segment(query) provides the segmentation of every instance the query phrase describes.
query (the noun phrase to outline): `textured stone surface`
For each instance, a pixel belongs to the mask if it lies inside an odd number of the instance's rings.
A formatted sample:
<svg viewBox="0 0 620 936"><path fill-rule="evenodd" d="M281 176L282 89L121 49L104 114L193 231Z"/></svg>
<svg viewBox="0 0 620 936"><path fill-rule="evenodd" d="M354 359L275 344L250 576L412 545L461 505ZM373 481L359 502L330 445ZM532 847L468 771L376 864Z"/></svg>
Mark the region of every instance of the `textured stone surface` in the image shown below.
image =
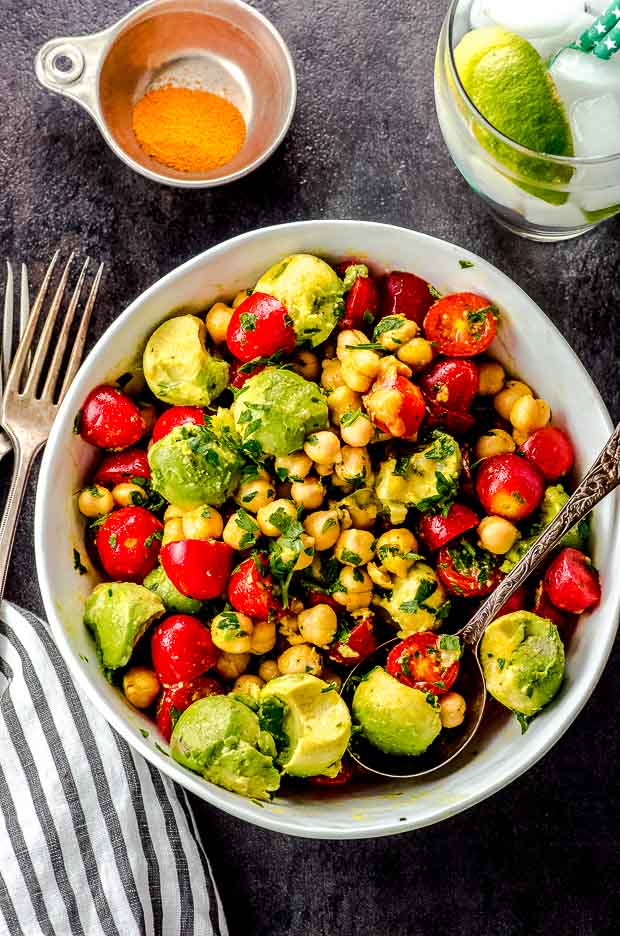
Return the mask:
<svg viewBox="0 0 620 936"><path fill-rule="evenodd" d="M295 122L284 145L268 164L243 182L212 192L182 192L159 187L132 173L107 149L89 117L74 104L45 92L37 84L31 67L36 46L52 36L95 31L129 10L129 0L36 0L2 0L0 15L0 102L0 240L3 256L32 263L36 279L54 247L77 248L109 263L90 338L93 342L126 304L167 270L223 238L267 224L320 217L372 219L409 226L472 248L512 276L546 310L590 370L616 420L620 415L615 314L620 302L618 219L580 240L550 247L522 242L494 226L458 175L442 142L434 114L432 84L434 47L444 4L423 0L315 0L293 4L285 0L257 0L256 6L272 17L290 44L297 64L300 90ZM234 936L336 936L433 933L442 930L465 936L531 936L553 931L582 935L611 933L619 912L616 881L618 806L613 794L618 759L617 650L589 704L555 749L523 777L490 800L440 826L389 839L352 843L305 842L262 832L207 807L199 807L206 844L217 871ZM32 555L33 478L18 536L9 583L8 597L41 611ZM7 484L9 464L0 466L0 488Z"/></svg>

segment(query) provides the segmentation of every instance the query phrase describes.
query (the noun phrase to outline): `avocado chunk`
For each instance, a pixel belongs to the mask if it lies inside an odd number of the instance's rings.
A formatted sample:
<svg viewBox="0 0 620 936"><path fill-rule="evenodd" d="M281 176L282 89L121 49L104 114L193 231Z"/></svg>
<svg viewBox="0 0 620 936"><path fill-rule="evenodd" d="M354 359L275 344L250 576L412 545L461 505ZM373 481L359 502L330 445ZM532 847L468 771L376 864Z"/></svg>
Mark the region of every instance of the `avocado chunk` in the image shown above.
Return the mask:
<svg viewBox="0 0 620 936"><path fill-rule="evenodd" d="M125 666L129 662L135 646L152 622L164 615L166 609L160 598L145 587L134 583L111 582L98 584L85 601L84 622L95 638L99 658L103 667L108 673Z"/></svg>
<svg viewBox="0 0 620 936"><path fill-rule="evenodd" d="M172 405L207 406L220 395L229 384L229 367L226 362L211 355L205 346L206 328L200 319L192 315L181 315L168 320L158 327L148 341L143 357L143 368L146 381L153 394L161 400Z"/></svg>
<svg viewBox="0 0 620 936"><path fill-rule="evenodd" d="M399 629L398 633L401 638L416 632L439 629L449 611L450 605L443 588L433 569L424 562L419 561L414 564L405 577L395 579L392 591L385 597L375 598L374 603L383 608L390 616Z"/></svg>
<svg viewBox="0 0 620 936"><path fill-rule="evenodd" d="M244 447L253 457L260 458L265 455L284 456L300 449L307 435L328 426L328 410L326 401L316 383L308 381L291 371L277 368L267 368L247 381L235 400L231 408L236 430Z"/></svg>
<svg viewBox="0 0 620 936"><path fill-rule="evenodd" d="M255 291L273 296L285 306L290 317L299 343L308 341L314 348L328 338L344 311L344 285L335 272L324 260L310 254L296 254L284 258L268 270L256 284Z"/></svg>
<svg viewBox="0 0 620 936"><path fill-rule="evenodd" d="M500 568L504 573L509 573L531 547L541 533L555 518L569 500L569 495L560 483L546 488L539 510L534 520L530 525L527 536L517 541L506 555ZM559 548L566 548L571 547L585 552L590 535L590 517L586 517L566 533L558 544Z"/></svg>
<svg viewBox="0 0 620 936"><path fill-rule="evenodd" d="M431 441L421 446L404 449L404 454L397 458L391 458L381 463L376 482L376 494L392 524L400 525L404 522L408 508L414 507L422 513L447 511L456 498L463 459L456 439L446 433L434 430Z"/></svg>
<svg viewBox="0 0 620 936"><path fill-rule="evenodd" d="M527 717L532 717L554 698L563 680L564 668L564 649L557 627L549 620L527 611L519 611L499 617L489 625L481 641L480 656L487 688L491 695L508 708Z"/></svg>
<svg viewBox="0 0 620 936"><path fill-rule="evenodd" d="M368 742L387 754L416 756L424 753L441 731L441 723L438 706L427 700L426 694L419 690L402 684L381 667L376 666L356 688L352 704L353 720L360 726L361 732Z"/></svg>
<svg viewBox="0 0 620 936"><path fill-rule="evenodd" d="M160 564L144 579L143 585L160 598L167 610L185 614L197 614L202 608L203 602L188 597L179 592L168 577Z"/></svg>
<svg viewBox="0 0 620 936"><path fill-rule="evenodd" d="M316 677L308 674L293 674L273 679L264 686L260 695L260 726L273 735L278 751L277 762L288 775L301 778L318 775L333 777L337 775L341 767L341 759L347 748L351 732L351 720L348 707L335 689Z"/></svg>
<svg viewBox="0 0 620 936"><path fill-rule="evenodd" d="M148 454L152 475L151 486L168 501L183 509L191 509L202 505L221 506L239 484L243 460L228 435L214 432L211 419L204 426L186 425L178 426L152 446Z"/></svg>
<svg viewBox="0 0 620 936"><path fill-rule="evenodd" d="M170 745L171 755L177 762L200 774L206 779L230 791L258 800L269 800L271 793L279 788L280 780L279 772L274 766L272 757L260 750L262 740L258 717L250 708L237 699L223 695L202 698L191 705L181 714L173 730Z"/></svg>

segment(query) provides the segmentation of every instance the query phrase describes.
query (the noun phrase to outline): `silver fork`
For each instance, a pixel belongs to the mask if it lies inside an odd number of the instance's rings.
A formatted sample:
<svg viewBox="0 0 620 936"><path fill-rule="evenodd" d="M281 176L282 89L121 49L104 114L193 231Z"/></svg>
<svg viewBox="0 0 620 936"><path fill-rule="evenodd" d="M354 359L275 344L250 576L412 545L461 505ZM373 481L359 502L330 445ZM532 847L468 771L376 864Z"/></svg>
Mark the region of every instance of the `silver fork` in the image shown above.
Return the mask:
<svg viewBox="0 0 620 936"><path fill-rule="evenodd" d="M14 284L13 269L11 263L7 261L7 271L3 326L3 339L0 348L0 400L3 394L3 384L7 379L13 355L13 318ZM29 315L29 296L27 270L23 263L21 269L20 304L19 335L21 340ZM10 440L4 431L0 427L0 462L12 449Z"/></svg>
<svg viewBox="0 0 620 936"><path fill-rule="evenodd" d="M9 438L15 454L13 474L4 513L0 521L0 600L3 595L18 518L29 474L35 457L46 441L60 404L81 363L88 328L103 270L103 264L99 266L84 308L64 376L61 381L61 368L72 324L75 317L89 260L83 264L48 365L46 363L50 351L54 328L64 295L74 254L71 255L64 269L41 330L39 339L35 343L35 333L52 276L59 254L58 250L52 259L32 308L28 322L9 371L3 396L0 402L0 423ZM44 377L43 388L38 389Z"/></svg>

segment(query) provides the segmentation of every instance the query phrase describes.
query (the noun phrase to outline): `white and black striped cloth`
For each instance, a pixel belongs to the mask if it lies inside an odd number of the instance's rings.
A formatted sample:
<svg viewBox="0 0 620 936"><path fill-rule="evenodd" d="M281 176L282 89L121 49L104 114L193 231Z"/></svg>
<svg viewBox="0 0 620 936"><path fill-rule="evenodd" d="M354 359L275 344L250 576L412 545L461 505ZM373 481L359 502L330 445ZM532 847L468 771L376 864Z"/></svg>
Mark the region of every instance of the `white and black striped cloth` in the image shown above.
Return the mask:
<svg viewBox="0 0 620 936"><path fill-rule="evenodd" d="M0 934L11 936L178 936L228 936L223 910L185 792L136 754L78 692L43 622L4 601L0 606Z"/></svg>

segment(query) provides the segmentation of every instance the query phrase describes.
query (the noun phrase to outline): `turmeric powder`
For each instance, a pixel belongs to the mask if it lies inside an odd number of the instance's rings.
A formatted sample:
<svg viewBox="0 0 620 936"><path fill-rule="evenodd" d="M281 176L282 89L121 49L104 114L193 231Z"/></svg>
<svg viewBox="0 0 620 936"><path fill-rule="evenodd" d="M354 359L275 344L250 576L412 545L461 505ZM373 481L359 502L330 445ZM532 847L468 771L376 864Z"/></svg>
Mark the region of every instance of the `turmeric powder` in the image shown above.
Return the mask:
<svg viewBox="0 0 620 936"><path fill-rule="evenodd" d="M133 112L133 130L138 141L145 152L162 164L182 172L195 173L204 173L222 166L231 161L243 145L246 135L245 121L237 108L226 99L207 91L168 85L148 92L136 105Z"/></svg>

